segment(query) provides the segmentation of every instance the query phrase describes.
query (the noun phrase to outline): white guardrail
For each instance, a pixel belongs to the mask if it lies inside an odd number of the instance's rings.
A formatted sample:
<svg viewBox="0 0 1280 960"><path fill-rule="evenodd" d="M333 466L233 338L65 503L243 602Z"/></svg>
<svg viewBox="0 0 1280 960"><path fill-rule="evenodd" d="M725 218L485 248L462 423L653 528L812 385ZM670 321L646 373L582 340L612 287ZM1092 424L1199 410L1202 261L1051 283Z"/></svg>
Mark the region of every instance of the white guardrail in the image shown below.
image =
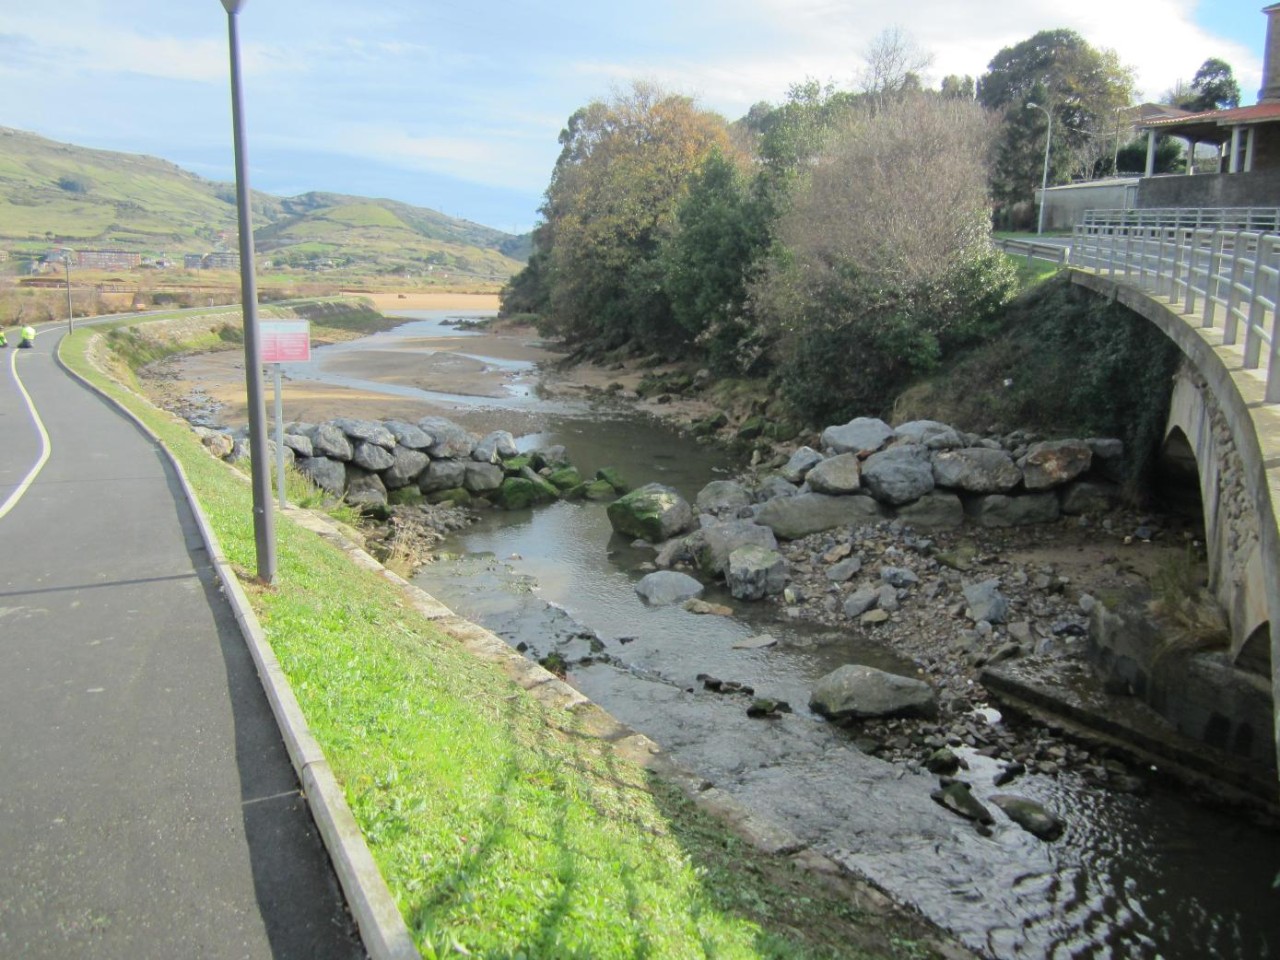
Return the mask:
<svg viewBox="0 0 1280 960"><path fill-rule="evenodd" d="M1264 232L1277 232L1280 228L1280 207L1235 207L1231 208L1144 208L1120 210L1086 210L1081 225L1099 227L1181 227L1198 229L1241 230Z"/></svg>
<svg viewBox="0 0 1280 960"><path fill-rule="evenodd" d="M1025 256L1029 267L1033 259L1047 260L1062 266L1066 266L1069 249L1064 243L1051 243L1015 238L994 238L993 241L998 248L1007 254L1015 256Z"/></svg>
<svg viewBox="0 0 1280 960"><path fill-rule="evenodd" d="M1111 222L1104 216L1074 227L1069 264L1120 280L1181 305L1184 315L1200 315L1200 327L1222 329L1224 345L1237 345L1242 334L1245 369L1264 369L1266 377L1265 402L1280 403L1280 326L1276 304L1280 299L1280 234L1255 230ZM1148 214L1156 211L1090 211L1101 214Z"/></svg>

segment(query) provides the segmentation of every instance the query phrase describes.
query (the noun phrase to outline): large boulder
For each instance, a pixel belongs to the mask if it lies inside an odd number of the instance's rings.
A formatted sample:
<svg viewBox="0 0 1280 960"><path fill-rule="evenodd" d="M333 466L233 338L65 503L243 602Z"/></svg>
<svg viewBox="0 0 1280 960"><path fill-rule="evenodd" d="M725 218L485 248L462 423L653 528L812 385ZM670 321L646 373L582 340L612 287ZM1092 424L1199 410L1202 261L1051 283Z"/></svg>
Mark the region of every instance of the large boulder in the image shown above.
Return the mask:
<svg viewBox="0 0 1280 960"><path fill-rule="evenodd" d="M493 431L478 441L471 452L471 457L477 461L496 464L507 458L517 456L519 452L513 435L506 431Z"/></svg>
<svg viewBox="0 0 1280 960"><path fill-rule="evenodd" d="M931 420L918 420L905 423L894 428L898 442L920 444L931 450L945 450L964 446L964 440L956 429L946 424Z"/></svg>
<svg viewBox="0 0 1280 960"><path fill-rule="evenodd" d="M340 429L347 436L355 441L362 441L386 448L390 451L396 444L395 437L384 425L376 421L348 418L335 418L329 422Z"/></svg>
<svg viewBox="0 0 1280 960"><path fill-rule="evenodd" d="M465 466L463 462L456 460L433 460L419 476L418 481L419 488L423 494L429 494L440 491L458 488L462 488L465 478Z"/></svg>
<svg viewBox="0 0 1280 960"><path fill-rule="evenodd" d="M812 490L820 494L843 495L852 493L860 487L860 468L858 455L851 453L837 455L819 462L808 471L806 481Z"/></svg>
<svg viewBox="0 0 1280 960"><path fill-rule="evenodd" d="M644 576L635 586L636 593L650 605L658 606L677 604L702 595L704 587L700 581L686 574L668 570L660 570Z"/></svg>
<svg viewBox="0 0 1280 960"><path fill-rule="evenodd" d="M295 462L296 469L320 489L334 496L341 496L345 490L346 472L343 462L323 457L313 457L307 458L299 457Z"/></svg>
<svg viewBox="0 0 1280 960"><path fill-rule="evenodd" d="M420 419L417 423L417 427L431 436L434 442L427 450L433 459L465 459L470 457L476 442L474 436L460 426L446 418L431 416Z"/></svg>
<svg viewBox="0 0 1280 960"><path fill-rule="evenodd" d="M1086 514L1104 513L1116 506L1121 501L1121 492L1119 487L1111 483L1079 480L1071 483L1061 490L1061 513L1072 516Z"/></svg>
<svg viewBox="0 0 1280 960"><path fill-rule="evenodd" d="M431 435L412 424L399 420L384 420L383 425L392 435L396 441L397 447L406 447L416 450L426 450L434 443L434 439Z"/></svg>
<svg viewBox="0 0 1280 960"><path fill-rule="evenodd" d="M379 475L349 463L346 467L347 479L347 490L344 498L351 505L362 508L386 507L387 503L387 491Z"/></svg>
<svg viewBox="0 0 1280 960"><path fill-rule="evenodd" d="M726 574L726 579L731 595L738 599L752 601L781 593L786 585L787 573L787 561L775 550L754 544L747 544L736 549L730 554Z"/></svg>
<svg viewBox="0 0 1280 960"><path fill-rule="evenodd" d="M976 493L1002 493L1011 490L1022 481L1022 472L1015 464L1009 454L1004 451L979 447L969 447L961 449L938 451L932 458L933 477L936 485Z"/></svg>
<svg viewBox="0 0 1280 960"><path fill-rule="evenodd" d="M1068 482L1088 470L1092 460L1092 450L1087 442L1080 440L1062 440L1036 443L1032 445L1018 463L1021 468L1026 489L1032 491L1045 490Z"/></svg>
<svg viewBox="0 0 1280 960"><path fill-rule="evenodd" d="M699 513L711 514L718 517L732 517L737 515L740 510L751 505L751 497L747 490L738 482L729 480L719 480L708 483L695 497L695 507Z"/></svg>
<svg viewBox="0 0 1280 960"><path fill-rule="evenodd" d="M807 446L802 446L793 453L781 470L782 477L790 483L797 484L803 482L809 470L824 460L822 454Z"/></svg>
<svg viewBox="0 0 1280 960"><path fill-rule="evenodd" d="M1008 601L999 590L999 582L996 578L962 586L970 618L976 622L983 621L994 624L1006 622L1009 609Z"/></svg>
<svg viewBox="0 0 1280 960"><path fill-rule="evenodd" d="M471 493L481 495L494 491L500 488L504 480L504 471L500 465L487 462L470 461L464 463L464 474L463 487Z"/></svg>
<svg viewBox="0 0 1280 960"><path fill-rule="evenodd" d="M384 484L390 489L398 489L413 484L428 466L430 462L428 455L421 450L398 444L392 455L394 463L382 473Z"/></svg>
<svg viewBox="0 0 1280 960"><path fill-rule="evenodd" d="M293 450L296 456L301 457L310 457L315 455L314 449L310 439L306 435L285 433L283 436L283 442L285 446Z"/></svg>
<svg viewBox="0 0 1280 960"><path fill-rule="evenodd" d="M844 526L857 525L881 519L884 511L875 500L864 496L833 496L815 493L773 499L762 505L756 516L756 522L770 528L779 539L797 539L810 534Z"/></svg>
<svg viewBox="0 0 1280 960"><path fill-rule="evenodd" d="M991 494L973 499L966 504L966 512L980 525L986 527L1000 527L1052 522L1058 518L1060 510L1058 497L1053 491L1017 495Z"/></svg>
<svg viewBox="0 0 1280 960"><path fill-rule="evenodd" d="M863 718L906 716L934 717L937 712L937 698L931 686L924 682L861 665L845 665L821 678L813 687L809 705L812 710L832 720Z"/></svg>
<svg viewBox="0 0 1280 960"><path fill-rule="evenodd" d="M995 794L988 799L1014 822L1041 840L1052 841L1058 839L1063 833L1065 825L1062 819L1035 801L1019 796L1007 794Z"/></svg>
<svg viewBox="0 0 1280 960"><path fill-rule="evenodd" d="M650 483L621 497L608 506L607 515L614 530L626 536L642 538L652 543L660 543L690 528L693 522L693 511L688 502L672 488L656 483Z"/></svg>
<svg viewBox="0 0 1280 960"><path fill-rule="evenodd" d="M964 520L964 510L962 501L957 494L936 489L913 502L897 507L896 516L906 523L919 528L953 528L962 525Z"/></svg>
<svg viewBox="0 0 1280 960"><path fill-rule="evenodd" d="M769 550L777 549L777 538L769 527L760 525L752 520L730 520L719 523L713 523L689 538L690 548L699 569L703 574L710 577L724 575L727 570L731 554L743 546L754 545Z"/></svg>
<svg viewBox="0 0 1280 960"><path fill-rule="evenodd" d="M850 453L866 455L878 450L895 437L894 430L885 422L876 418L859 417L854 419L843 425L828 426L822 433L821 438L823 448L835 454Z"/></svg>
<svg viewBox="0 0 1280 960"><path fill-rule="evenodd" d="M925 447L917 444L899 444L869 457L862 466L862 482L876 500L892 505L904 504L916 500L933 489L934 481L929 452Z"/></svg>
<svg viewBox="0 0 1280 960"><path fill-rule="evenodd" d="M353 446L343 431L332 423L323 423L312 426L305 435L311 440L315 456L346 462L351 460L353 455Z"/></svg>
<svg viewBox="0 0 1280 960"><path fill-rule="evenodd" d="M394 455L390 448L364 440L358 440L354 445L352 461L357 465L368 471L377 472L385 470L391 467L395 461Z"/></svg>

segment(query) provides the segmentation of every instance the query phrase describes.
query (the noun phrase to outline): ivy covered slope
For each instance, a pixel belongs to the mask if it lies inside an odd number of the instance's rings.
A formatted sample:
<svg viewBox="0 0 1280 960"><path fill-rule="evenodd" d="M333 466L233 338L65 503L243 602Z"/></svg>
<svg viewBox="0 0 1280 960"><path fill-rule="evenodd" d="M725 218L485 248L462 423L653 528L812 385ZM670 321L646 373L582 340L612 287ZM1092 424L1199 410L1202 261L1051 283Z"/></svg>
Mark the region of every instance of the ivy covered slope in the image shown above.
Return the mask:
<svg viewBox="0 0 1280 960"><path fill-rule="evenodd" d="M167 161L151 157L90 149L56 142L23 131L0 127L0 249L42 251L54 242L85 246L106 246L154 254L204 253L218 246L235 249L236 214L234 185L203 179ZM432 267L479 278L506 278L520 269L528 247L524 239L431 210L393 201L314 192L287 199L255 192L253 200L256 245L265 266L356 268L373 273L419 272Z"/></svg>

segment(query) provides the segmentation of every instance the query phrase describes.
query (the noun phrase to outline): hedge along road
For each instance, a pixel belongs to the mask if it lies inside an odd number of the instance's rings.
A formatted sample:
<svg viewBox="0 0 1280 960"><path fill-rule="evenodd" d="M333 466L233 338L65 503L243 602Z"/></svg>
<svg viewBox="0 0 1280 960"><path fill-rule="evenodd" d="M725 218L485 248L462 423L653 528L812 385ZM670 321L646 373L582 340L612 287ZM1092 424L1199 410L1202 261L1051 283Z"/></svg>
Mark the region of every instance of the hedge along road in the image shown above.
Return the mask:
<svg viewBox="0 0 1280 960"><path fill-rule="evenodd" d="M360 958L364 951L286 754L286 750L232 613L220 593L192 515L168 463L150 438L59 367L53 355L63 330L48 326L38 333L35 348L8 356L0 389L0 808L0 956L129 958L214 957Z"/></svg>

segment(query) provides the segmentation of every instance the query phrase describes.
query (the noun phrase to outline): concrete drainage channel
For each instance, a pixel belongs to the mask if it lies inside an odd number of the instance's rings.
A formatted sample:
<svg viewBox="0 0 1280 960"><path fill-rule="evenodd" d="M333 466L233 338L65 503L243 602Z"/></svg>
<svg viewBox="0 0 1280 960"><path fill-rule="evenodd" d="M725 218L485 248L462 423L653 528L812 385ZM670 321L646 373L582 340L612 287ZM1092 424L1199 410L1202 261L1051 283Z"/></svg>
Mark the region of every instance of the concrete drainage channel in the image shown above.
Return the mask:
<svg viewBox="0 0 1280 960"><path fill-rule="evenodd" d="M423 591L388 570L323 517L305 510L289 509L286 516L340 547L356 565L372 570L397 586L414 608L475 657L496 666L555 715L558 710L574 714L574 735L592 737L606 744L621 759L638 764L680 789L698 808L722 821L735 835L767 855L788 856L799 868L819 873L842 892L854 907L883 914L902 909L871 885L853 878L832 859L810 848L795 834L751 812L738 801L672 761L655 742L624 724L539 665L525 658L492 632L462 618ZM420 954L321 749L311 733L290 686L178 460L159 437L125 406L65 365L59 355L58 362L67 373L118 410L156 443L175 472L259 675L293 765L371 960L420 960ZM947 960L965 960L975 955L954 943L940 938L928 946Z"/></svg>

